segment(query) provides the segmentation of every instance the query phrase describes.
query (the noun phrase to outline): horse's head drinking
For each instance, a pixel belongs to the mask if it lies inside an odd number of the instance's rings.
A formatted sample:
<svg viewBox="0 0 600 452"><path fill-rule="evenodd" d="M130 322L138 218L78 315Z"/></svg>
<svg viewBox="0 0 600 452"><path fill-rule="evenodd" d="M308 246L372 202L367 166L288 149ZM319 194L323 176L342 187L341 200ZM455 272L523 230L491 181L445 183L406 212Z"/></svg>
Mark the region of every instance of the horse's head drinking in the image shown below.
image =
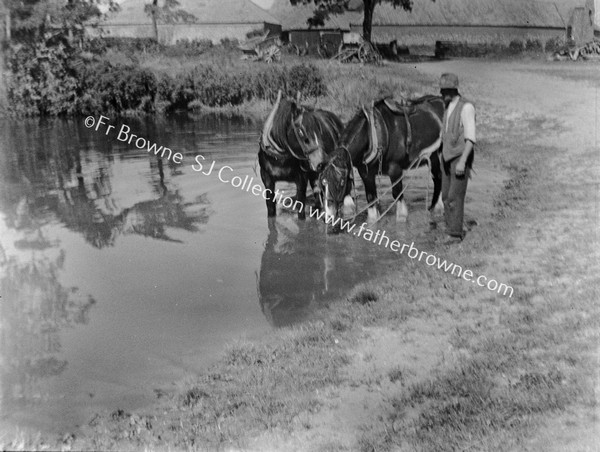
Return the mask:
<svg viewBox="0 0 600 452"><path fill-rule="evenodd" d="M350 196L353 184L353 170L351 157L347 149L343 147L338 147L329 155L329 159L320 173L318 179L321 190L326 216L326 221L333 222L338 217L341 207L350 208L354 206L352 198Z"/></svg>

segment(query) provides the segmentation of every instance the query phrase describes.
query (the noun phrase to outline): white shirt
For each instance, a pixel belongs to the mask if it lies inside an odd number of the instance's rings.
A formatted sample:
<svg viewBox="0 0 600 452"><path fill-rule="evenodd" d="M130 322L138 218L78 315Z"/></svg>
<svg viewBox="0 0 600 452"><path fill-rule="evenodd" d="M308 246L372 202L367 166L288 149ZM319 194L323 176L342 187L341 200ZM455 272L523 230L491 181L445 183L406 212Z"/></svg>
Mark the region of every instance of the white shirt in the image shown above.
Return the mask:
<svg viewBox="0 0 600 452"><path fill-rule="evenodd" d="M463 127L465 140L469 140L476 144L475 110L474 107L471 103L467 102L463 107L461 114L461 126ZM455 108L459 100L460 96L456 96L450 103L447 108L447 114L445 128L446 132L448 129L449 119Z"/></svg>

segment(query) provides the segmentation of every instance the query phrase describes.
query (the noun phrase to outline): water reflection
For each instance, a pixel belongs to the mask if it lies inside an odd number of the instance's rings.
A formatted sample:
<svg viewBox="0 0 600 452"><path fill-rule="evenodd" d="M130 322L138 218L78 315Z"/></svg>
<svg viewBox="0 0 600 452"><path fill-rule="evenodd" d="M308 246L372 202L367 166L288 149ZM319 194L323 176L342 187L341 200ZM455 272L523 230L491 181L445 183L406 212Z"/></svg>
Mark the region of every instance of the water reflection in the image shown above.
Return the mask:
<svg viewBox="0 0 600 452"><path fill-rule="evenodd" d="M292 218L282 217L268 219L269 231L262 256L260 271L257 275L257 292L262 311L269 322L273 325L279 327L292 324L311 315L317 306L322 306L329 301L337 298L354 286L356 282L376 272L378 267L372 265L375 258L379 259L382 266L393 263L392 253L382 253L371 244L346 234L335 236L327 235L323 224L317 221L295 222Z"/></svg>
<svg viewBox="0 0 600 452"><path fill-rule="evenodd" d="M61 221L68 229L80 233L88 243L97 248L114 246L116 238L122 234L136 234L160 240L172 240L167 231L168 227L195 232L199 224L205 224L209 218L207 197L202 195L185 202L176 184L166 179L163 161L159 158L147 158L149 169L146 175L146 183L150 186L150 190L135 186L113 185L114 156L110 154L84 153L81 148L65 143L63 135L55 134L56 127L49 130L49 135L34 133L40 141L31 143L32 137L27 128L18 128L9 130L9 142L19 144L7 147L10 169L10 180L14 185L0 199L3 210L7 215L9 226L19 229L42 225L52 221ZM82 143L89 143L89 137L79 137ZM173 167L171 171L171 180L176 174L177 168ZM73 128L81 132L80 127Z"/></svg>
<svg viewBox="0 0 600 452"><path fill-rule="evenodd" d="M213 212L208 190L197 177L186 174L182 166L138 151L83 126L82 121L46 121L0 122L0 332L0 412L2 420L35 418L34 412L44 412L38 426L55 425L48 417L48 411L55 417L74 413L68 422L83 420L73 409L82 400L75 388L87 377L78 377L87 362L70 363L79 352L74 348L66 352L63 346L66 331L88 324L98 310L96 298L106 303L111 290L100 290L91 294L78 288L73 270L66 270L68 257L75 254L78 261L92 268L100 255L93 252L117 247L118 238L127 236L151 239L154 243L179 244L206 226ZM159 142L171 144L186 153L197 152L198 144L239 132L234 120L224 122L185 120L180 118L176 121L131 120L132 127ZM123 257L127 252L117 252L87 278L89 286L111 287L112 281L100 282L108 268L126 269L129 260L153 255L151 249L137 256ZM118 339L104 344L74 334L75 342L98 350L84 349L83 355L91 361L100 357L110 362L110 350L117 341L127 348L130 344ZM124 289L135 300L155 301L146 288L149 278L136 285L131 280ZM192 325L174 334L174 341L194 342ZM96 373L90 381L101 380L105 386L111 380L110 371L94 368ZM156 258L156 267L150 267L147 276L162 276L163 271L153 270L171 262ZM105 305L101 322L111 322ZM121 295L110 300L126 304L126 299ZM126 320L127 324L136 315L134 308ZM81 236L87 248L73 239ZM177 318L168 320L173 324L182 324ZM105 330L98 333L102 339L109 333ZM193 286L187 284L182 291L193 290ZM180 295L173 293L175 301L182 301ZM87 335L94 329L86 326Z"/></svg>
<svg viewBox="0 0 600 452"><path fill-rule="evenodd" d="M20 262L14 257L6 259L1 264L0 290L2 295L0 309L2 320L2 339L0 343L0 355L3 359L0 372L2 383L2 404L12 401L26 404L43 398L46 393L42 383L43 379L61 374L67 366L67 360L61 356L61 348L60 331L65 328L87 323L89 319L89 312L95 301L92 297L80 294L76 287L64 287L59 280L59 275L64 263L65 255L63 251L55 259L41 258L33 252L31 262Z"/></svg>
<svg viewBox="0 0 600 452"><path fill-rule="evenodd" d="M316 258L307 253L306 244L311 242L311 237L316 231L315 225L302 222L287 226L282 222L278 222L273 218L268 218L269 233L261 260L261 266L257 281L257 286L259 301L263 312L270 323L276 326L283 326L303 318L317 298L327 291L327 274L331 266L327 264L332 258L326 252ZM295 231L290 228L294 227Z"/></svg>

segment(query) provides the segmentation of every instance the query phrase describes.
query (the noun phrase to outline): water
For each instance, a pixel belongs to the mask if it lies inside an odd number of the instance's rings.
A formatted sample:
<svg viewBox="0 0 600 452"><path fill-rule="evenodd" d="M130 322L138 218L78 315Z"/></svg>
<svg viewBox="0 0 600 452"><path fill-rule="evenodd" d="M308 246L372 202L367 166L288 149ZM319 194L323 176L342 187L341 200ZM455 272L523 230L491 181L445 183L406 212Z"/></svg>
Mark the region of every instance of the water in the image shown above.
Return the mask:
<svg viewBox="0 0 600 452"><path fill-rule="evenodd" d="M87 422L96 411L140 408L155 399L154 391L192 373L206 369L233 340L257 338L278 327L302 321L313 315L318 307L343 296L358 283L391 270L404 268L407 260L381 246L349 235L326 235L324 225L311 219L299 223L293 211L282 210L275 221L267 221L264 199L219 180L215 173L207 177L193 170L194 158L200 152L208 162L215 161L215 171L227 164L229 176L252 177L260 183L255 171L259 124L236 119L174 117L160 120L138 119L114 120L114 124L127 124L136 135L185 154L181 165L155 156L85 126L83 120L1 122L0 185L0 332L1 422L5 425L30 427L56 433ZM377 225L391 237L427 245L432 239L425 214L426 168L411 175L414 184L407 193L411 210L410 222L399 227L389 218ZM294 194L293 186L281 184L286 194ZM359 185L359 204L365 197Z"/></svg>

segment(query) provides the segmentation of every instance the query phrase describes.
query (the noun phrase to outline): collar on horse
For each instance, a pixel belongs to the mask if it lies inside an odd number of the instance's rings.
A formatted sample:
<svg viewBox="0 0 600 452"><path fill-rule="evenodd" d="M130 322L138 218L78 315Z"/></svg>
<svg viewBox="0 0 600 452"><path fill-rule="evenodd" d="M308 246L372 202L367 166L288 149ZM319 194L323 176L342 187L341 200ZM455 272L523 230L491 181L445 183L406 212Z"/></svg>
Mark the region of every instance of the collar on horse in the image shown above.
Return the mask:
<svg viewBox="0 0 600 452"><path fill-rule="evenodd" d="M261 149L269 156L278 160L286 157L287 152L280 147L272 138L271 133L275 116L279 107L282 96L282 91L279 89L276 101L266 121L262 132L259 141Z"/></svg>
<svg viewBox="0 0 600 452"><path fill-rule="evenodd" d="M380 174L383 155L383 150L387 148L389 144L389 135L384 121L380 111L371 104L368 108L363 106L362 109L366 117L368 125L369 147L368 151L363 159L363 163L367 165L379 158L380 168Z"/></svg>

